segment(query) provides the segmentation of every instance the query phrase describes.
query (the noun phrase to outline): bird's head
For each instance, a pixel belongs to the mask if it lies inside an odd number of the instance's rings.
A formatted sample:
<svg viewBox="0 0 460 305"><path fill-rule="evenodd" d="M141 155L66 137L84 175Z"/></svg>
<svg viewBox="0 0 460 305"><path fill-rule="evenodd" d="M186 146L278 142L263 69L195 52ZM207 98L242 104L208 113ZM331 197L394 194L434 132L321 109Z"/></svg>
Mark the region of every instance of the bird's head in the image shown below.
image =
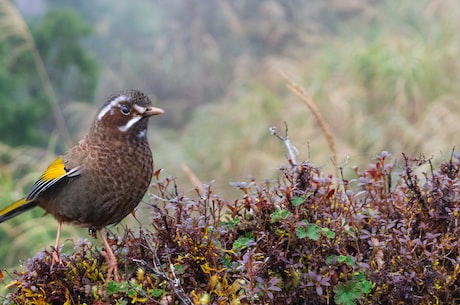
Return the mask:
<svg viewBox="0 0 460 305"><path fill-rule="evenodd" d="M130 137L146 138L148 120L151 116L165 113L162 109L154 107L148 97L141 92L136 90L130 90L121 92L108 98L97 114L92 126L91 132L111 138L132 138Z"/></svg>

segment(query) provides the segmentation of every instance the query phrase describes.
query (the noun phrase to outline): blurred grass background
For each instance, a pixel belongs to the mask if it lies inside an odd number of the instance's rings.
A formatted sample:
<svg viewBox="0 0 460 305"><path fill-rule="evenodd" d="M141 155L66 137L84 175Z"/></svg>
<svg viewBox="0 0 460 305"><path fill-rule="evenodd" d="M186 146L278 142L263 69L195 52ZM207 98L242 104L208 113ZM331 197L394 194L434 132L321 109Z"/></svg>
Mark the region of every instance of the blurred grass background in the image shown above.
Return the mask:
<svg viewBox="0 0 460 305"><path fill-rule="evenodd" d="M367 164L372 156L385 149L397 156L402 152L415 155L422 154L446 159L454 146L458 147L460 55L460 2L453 0L340 0L198 1L134 1L118 2L99 0L89 2L64 0L0 0L0 207L4 206L26 194L28 188L53 159L85 134L96 111L105 98L116 91L135 87L146 93L167 113L152 119L149 134L157 168L164 168L163 176L175 176L186 195L193 196L195 187L181 167L186 163L203 183L214 181L214 191L233 201L236 193L228 182L246 180L248 176L273 179L274 167L286 162L284 146L269 133L269 127L276 126L282 133L285 121L289 127L289 136L300 152L300 159L308 158L327 172L334 172L327 143L310 112L286 86L286 81L278 71L283 71L312 96L334 136L340 166L349 157L346 169ZM29 257L53 244L57 225L53 218L38 209L0 225L0 268L15 268ZM68 225L61 240L89 238L85 230ZM138 226L129 216L129 226ZM67 249L71 248L72 242L65 242Z"/></svg>

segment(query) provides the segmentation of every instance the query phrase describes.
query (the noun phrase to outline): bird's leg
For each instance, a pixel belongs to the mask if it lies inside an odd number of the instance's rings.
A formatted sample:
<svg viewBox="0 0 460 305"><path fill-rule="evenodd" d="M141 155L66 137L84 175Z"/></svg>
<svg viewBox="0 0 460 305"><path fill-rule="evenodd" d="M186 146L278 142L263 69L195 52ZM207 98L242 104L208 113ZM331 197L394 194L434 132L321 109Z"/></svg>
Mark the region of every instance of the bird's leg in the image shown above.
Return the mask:
<svg viewBox="0 0 460 305"><path fill-rule="evenodd" d="M59 245L60 237L62 226L62 222L60 221L59 220L58 225L57 234L54 249L52 256L51 268L57 263L62 264L62 261L59 254Z"/></svg>
<svg viewBox="0 0 460 305"><path fill-rule="evenodd" d="M105 250L105 255L103 252L103 255L106 259L108 266L107 283L110 279L113 272L115 282L119 282L118 266L116 257L115 256L107 240L105 233L102 229L99 229L98 231L101 237Z"/></svg>

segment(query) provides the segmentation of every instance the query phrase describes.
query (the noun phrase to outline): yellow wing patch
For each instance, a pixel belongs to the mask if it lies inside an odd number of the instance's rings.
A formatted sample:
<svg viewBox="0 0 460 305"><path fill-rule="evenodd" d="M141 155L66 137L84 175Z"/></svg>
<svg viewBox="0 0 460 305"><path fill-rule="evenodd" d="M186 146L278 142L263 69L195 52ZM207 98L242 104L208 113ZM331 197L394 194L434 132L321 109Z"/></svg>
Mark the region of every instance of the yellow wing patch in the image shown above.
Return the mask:
<svg viewBox="0 0 460 305"><path fill-rule="evenodd" d="M57 182L66 177L74 177L80 175L79 167L76 167L69 170L66 169L63 161L62 157L58 157L55 161L51 163L45 171L34 184L31 189L26 199L27 200L33 200L37 195L53 186Z"/></svg>
<svg viewBox="0 0 460 305"><path fill-rule="evenodd" d="M40 177L38 180L43 181L49 181L54 179L63 177L67 172L65 169L65 165L64 165L62 157L58 157L55 161L52 162L46 170Z"/></svg>

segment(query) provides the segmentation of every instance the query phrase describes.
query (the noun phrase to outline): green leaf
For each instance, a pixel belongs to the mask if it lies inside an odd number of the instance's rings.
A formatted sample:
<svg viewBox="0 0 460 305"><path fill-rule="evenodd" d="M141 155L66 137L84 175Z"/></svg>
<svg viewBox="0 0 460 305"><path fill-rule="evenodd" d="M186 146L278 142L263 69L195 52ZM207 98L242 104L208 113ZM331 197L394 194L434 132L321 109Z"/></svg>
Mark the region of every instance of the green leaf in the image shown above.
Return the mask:
<svg viewBox="0 0 460 305"><path fill-rule="evenodd" d="M333 264L336 257L336 255L331 255L327 257L326 260L326 264L331 265Z"/></svg>
<svg viewBox="0 0 460 305"><path fill-rule="evenodd" d="M359 282L359 284L360 288L364 294L369 294L372 288L372 282L367 280L364 274L364 273L359 272L352 276L353 280L355 280Z"/></svg>
<svg viewBox="0 0 460 305"><path fill-rule="evenodd" d="M349 266L350 266L354 265L355 261L355 258L353 256L347 255L349 256L339 255L337 260L339 264L340 263L344 263Z"/></svg>
<svg viewBox="0 0 460 305"><path fill-rule="evenodd" d="M220 263L221 261L222 265L228 268L230 268L232 266L232 262L228 255L225 255L220 258Z"/></svg>
<svg viewBox="0 0 460 305"><path fill-rule="evenodd" d="M248 243L253 242L254 242L254 238L252 234L253 233L249 233L242 237L239 237L233 244L231 249L235 251L244 249L248 247Z"/></svg>
<svg viewBox="0 0 460 305"><path fill-rule="evenodd" d="M332 231L328 228L322 228L321 232L322 230L322 234L323 233L325 234L327 238L332 239L336 238L335 237L335 232Z"/></svg>
<svg viewBox="0 0 460 305"><path fill-rule="evenodd" d="M336 286L335 287L336 292L334 297L334 301L338 304L349 305L355 305L357 300L361 297L363 293L359 286L359 285L360 284L355 281L350 281L346 284L340 284Z"/></svg>
<svg viewBox="0 0 460 305"><path fill-rule="evenodd" d="M225 222L221 222L221 225L229 229L229 230L233 230L234 228L240 224L240 219L239 217L235 217L235 218Z"/></svg>
<svg viewBox="0 0 460 305"><path fill-rule="evenodd" d="M368 294L372 288L372 282L368 281L363 273L357 273L352 276L352 280L345 284L340 284L333 288L335 292L334 300L337 304L350 305L355 305L357 300L361 298L364 294Z"/></svg>
<svg viewBox="0 0 460 305"><path fill-rule="evenodd" d="M304 220L303 222L306 223L306 226L300 225L296 227L295 231L298 238L302 239L307 237L311 239L317 241L320 237L321 233L323 234L330 239L334 239L335 237L335 233L328 228L323 228L317 225L308 223L308 222Z"/></svg>
<svg viewBox="0 0 460 305"><path fill-rule="evenodd" d="M283 210L278 208L277 210L270 215L272 224L274 222L278 222L278 221L286 219L292 215L288 210Z"/></svg>
<svg viewBox="0 0 460 305"><path fill-rule="evenodd" d="M296 197L292 198L292 202L291 200L293 206L298 206L305 202L306 197L304 196L299 196L301 197Z"/></svg>
<svg viewBox="0 0 460 305"><path fill-rule="evenodd" d="M106 293L109 295L117 294L119 293L123 293L127 292L129 287L128 286L126 282L116 282L112 281L107 284L107 288Z"/></svg>
<svg viewBox="0 0 460 305"><path fill-rule="evenodd" d="M128 290L128 294L127 292L128 297L132 298L136 297L137 293L138 292L134 289L132 289Z"/></svg>
<svg viewBox="0 0 460 305"><path fill-rule="evenodd" d="M175 265L174 268L175 273L180 275L185 273L185 266L183 265Z"/></svg>
<svg viewBox="0 0 460 305"><path fill-rule="evenodd" d="M303 226L299 226L295 228L296 234L298 238L303 239L307 237L307 235L306 228Z"/></svg>
<svg viewBox="0 0 460 305"><path fill-rule="evenodd" d="M309 238L316 241L317 240L320 238L321 228L320 226L313 224L308 223L306 227L306 233Z"/></svg>
<svg viewBox="0 0 460 305"><path fill-rule="evenodd" d="M162 289L153 289L150 291L150 295L153 297L161 297L159 296L163 295L164 290Z"/></svg>
<svg viewBox="0 0 460 305"><path fill-rule="evenodd" d="M314 192L307 192L305 195L297 197L292 198L292 205L297 207L304 203L306 199L310 197L313 193Z"/></svg>
<svg viewBox="0 0 460 305"><path fill-rule="evenodd" d="M306 226L301 225L295 228L296 233L297 237L301 239L305 238L309 238L315 241L319 239L322 231L321 227L317 225L309 223L306 223Z"/></svg>
<svg viewBox="0 0 460 305"><path fill-rule="evenodd" d="M354 265L356 260L355 257L348 255L341 255L337 256L335 255L331 255L326 258L326 263L330 265L337 263L338 264L342 264L344 263L349 266L353 266Z"/></svg>

